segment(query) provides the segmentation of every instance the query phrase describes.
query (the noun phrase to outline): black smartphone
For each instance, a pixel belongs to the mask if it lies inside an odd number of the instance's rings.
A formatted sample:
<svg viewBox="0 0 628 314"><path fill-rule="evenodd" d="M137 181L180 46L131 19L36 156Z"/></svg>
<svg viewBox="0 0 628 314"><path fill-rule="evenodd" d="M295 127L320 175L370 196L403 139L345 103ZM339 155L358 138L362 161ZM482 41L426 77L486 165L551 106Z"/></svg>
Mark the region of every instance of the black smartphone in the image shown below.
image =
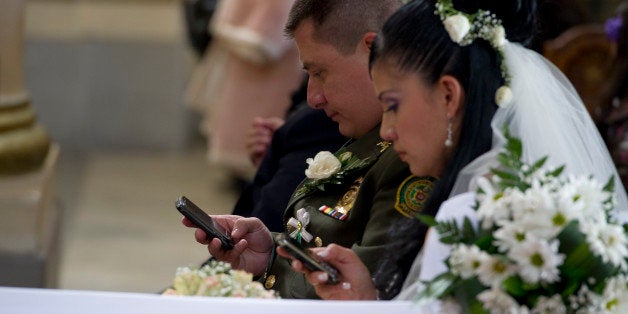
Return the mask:
<svg viewBox="0 0 628 314"><path fill-rule="evenodd" d="M184 196L181 196L175 203L177 210L186 217L207 234L207 239L210 240L217 237L221 242L221 247L225 250L231 250L233 247L233 241L223 228L219 225L215 224L209 215L202 210L196 205Z"/></svg>
<svg viewBox="0 0 628 314"><path fill-rule="evenodd" d="M313 271L322 271L328 273L328 284L336 284L340 282L340 275L337 270L327 263L316 258L314 254L308 248L303 248L290 237L283 233L279 233L275 235L275 240L276 244L285 249L292 256L302 262L305 267Z"/></svg>

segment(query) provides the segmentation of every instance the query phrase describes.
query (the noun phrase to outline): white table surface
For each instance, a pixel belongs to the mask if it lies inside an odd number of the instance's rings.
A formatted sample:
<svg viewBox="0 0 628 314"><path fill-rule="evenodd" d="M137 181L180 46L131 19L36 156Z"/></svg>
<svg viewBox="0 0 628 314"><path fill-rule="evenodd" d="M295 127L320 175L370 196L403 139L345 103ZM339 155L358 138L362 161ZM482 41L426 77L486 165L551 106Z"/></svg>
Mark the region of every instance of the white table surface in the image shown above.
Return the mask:
<svg viewBox="0 0 628 314"><path fill-rule="evenodd" d="M151 294L114 292L66 290L0 287L0 313L5 314L48 313L80 314L117 313L148 313L152 314L167 313L223 313L234 314L238 313L275 314L285 313L302 314L328 314L339 313L350 314L389 313L400 314L411 313L416 314L422 312L420 307L409 301L333 301L299 300L271 300L197 297L163 296Z"/></svg>

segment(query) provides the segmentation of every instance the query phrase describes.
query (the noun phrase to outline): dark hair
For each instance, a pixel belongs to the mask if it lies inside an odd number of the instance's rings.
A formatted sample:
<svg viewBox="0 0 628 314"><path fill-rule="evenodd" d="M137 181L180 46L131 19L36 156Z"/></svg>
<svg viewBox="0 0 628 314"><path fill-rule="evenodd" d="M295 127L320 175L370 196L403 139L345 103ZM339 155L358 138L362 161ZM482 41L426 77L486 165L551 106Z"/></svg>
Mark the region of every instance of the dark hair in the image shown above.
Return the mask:
<svg viewBox="0 0 628 314"><path fill-rule="evenodd" d="M378 32L388 17L402 5L401 0L297 0L291 8L285 30L286 36L293 38L296 30L305 19L312 19L315 29L314 38L321 42L328 43L335 47L338 51L344 55L352 54L366 32Z"/></svg>
<svg viewBox="0 0 628 314"><path fill-rule="evenodd" d="M451 75L459 81L465 92L464 112L458 144L433 190L421 214L435 215L443 201L449 197L457 176L461 169L473 160L490 149L492 142L491 120L497 108L494 98L496 90L504 83L500 70L501 58L499 54L487 41L478 39L468 46L460 46L451 40L440 19L435 13L435 0L415 0L404 6L392 16L383 27L371 50L370 67L383 59L404 73L415 73L429 85L434 84L444 75ZM393 240L389 251L375 277L376 286L384 298L390 298L397 294L404 279L401 275L407 272L415 256L422 245L426 230L418 220L405 220L390 230ZM535 0L502 1L459 1L453 0L454 8L467 13L474 13L480 9L487 10L493 13L502 20L509 41L514 42L527 43L533 35Z"/></svg>

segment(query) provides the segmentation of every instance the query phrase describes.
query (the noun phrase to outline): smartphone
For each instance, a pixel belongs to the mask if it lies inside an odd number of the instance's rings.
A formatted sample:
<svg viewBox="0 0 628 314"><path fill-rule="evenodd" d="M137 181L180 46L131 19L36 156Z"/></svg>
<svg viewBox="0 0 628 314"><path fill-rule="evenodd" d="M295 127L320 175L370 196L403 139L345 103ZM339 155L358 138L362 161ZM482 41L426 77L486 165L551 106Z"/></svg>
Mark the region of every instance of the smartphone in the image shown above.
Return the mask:
<svg viewBox="0 0 628 314"><path fill-rule="evenodd" d="M205 232L208 240L212 240L214 238L218 238L221 242L221 247L225 250L231 250L233 247L233 241L223 228L219 225L214 223L210 216L191 201L184 196L181 196L175 203L177 210Z"/></svg>
<svg viewBox="0 0 628 314"><path fill-rule="evenodd" d="M328 284L336 284L340 282L340 275L337 270L327 263L318 259L309 249L303 248L290 237L283 233L275 234L275 241L277 245L285 249L292 256L302 262L305 267L313 271L322 271L328 273Z"/></svg>

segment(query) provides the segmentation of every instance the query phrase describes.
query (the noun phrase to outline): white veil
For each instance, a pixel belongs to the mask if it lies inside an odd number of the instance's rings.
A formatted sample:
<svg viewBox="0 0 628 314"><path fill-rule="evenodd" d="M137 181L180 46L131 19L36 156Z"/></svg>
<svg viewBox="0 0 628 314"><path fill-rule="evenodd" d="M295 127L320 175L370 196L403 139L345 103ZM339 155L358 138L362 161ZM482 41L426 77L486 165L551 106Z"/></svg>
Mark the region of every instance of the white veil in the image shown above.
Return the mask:
<svg viewBox="0 0 628 314"><path fill-rule="evenodd" d="M504 145L503 127L507 126L513 136L521 139L523 146L523 161L532 162L549 155L547 165L557 166L566 165L564 173L588 175L593 175L596 180L603 184L607 182L612 174L615 178L616 212L621 220L626 221L628 217L628 199L614 164L603 140L599 134L582 101L568 79L552 64L534 51L525 48L518 44L507 42L503 48L506 65L512 79L510 85L513 95L513 100L507 107L498 109L492 121L493 143L491 151L479 157L461 171L451 196L469 191L475 191L474 179L487 173L496 163L495 156Z"/></svg>

